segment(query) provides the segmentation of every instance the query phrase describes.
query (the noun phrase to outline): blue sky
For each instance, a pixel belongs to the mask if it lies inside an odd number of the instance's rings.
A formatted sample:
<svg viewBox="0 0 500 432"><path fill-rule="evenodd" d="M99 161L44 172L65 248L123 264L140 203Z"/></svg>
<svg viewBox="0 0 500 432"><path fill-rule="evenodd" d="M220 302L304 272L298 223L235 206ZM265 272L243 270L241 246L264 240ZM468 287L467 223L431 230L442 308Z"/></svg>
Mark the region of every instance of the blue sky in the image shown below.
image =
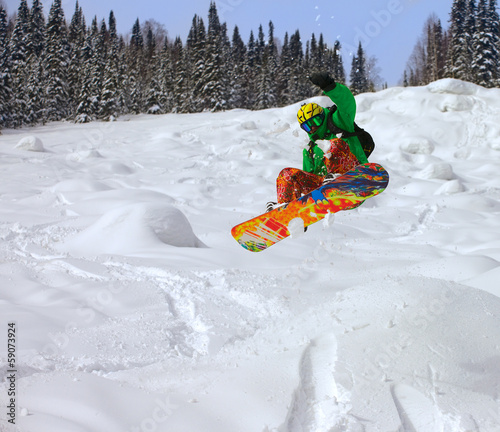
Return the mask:
<svg viewBox="0 0 500 432"><path fill-rule="evenodd" d="M331 47L337 38L341 41L344 49L343 53L346 70L350 69L352 51L360 39L368 55L377 57L381 77L390 85L396 85L402 76L407 61L429 15L434 12L441 20L444 27L448 27L449 14L453 0L307 0L301 1L285 0L218 0L216 4L222 22L227 22L230 36L237 24L246 43L252 29L256 35L261 23L267 36L268 21L272 20L275 27L275 36L282 39L286 31L290 34L299 29L305 48L305 42L314 32L317 38L321 32L327 42ZM115 13L120 34L128 34L137 17L142 22L152 18L164 25L170 38L180 36L185 41L194 15L197 14L207 22L210 0L190 0L186 1L158 0L78 0L89 24L95 15L99 20L103 18L107 19L111 10ZM63 0L66 17L69 21L74 12L76 0ZM20 0L1 0L6 7L9 13L16 11ZM53 1L42 1L47 14Z"/></svg>

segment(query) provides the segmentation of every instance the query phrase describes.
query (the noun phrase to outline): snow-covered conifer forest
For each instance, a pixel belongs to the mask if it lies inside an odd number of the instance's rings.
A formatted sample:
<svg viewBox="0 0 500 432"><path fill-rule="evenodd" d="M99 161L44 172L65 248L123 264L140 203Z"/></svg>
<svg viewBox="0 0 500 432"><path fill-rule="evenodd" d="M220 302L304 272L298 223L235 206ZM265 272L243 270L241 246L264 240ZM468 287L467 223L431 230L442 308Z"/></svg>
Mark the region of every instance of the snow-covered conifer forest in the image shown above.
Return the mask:
<svg viewBox="0 0 500 432"><path fill-rule="evenodd" d="M257 109L284 106L315 95L317 91L306 78L314 70L330 70L337 81L349 84L354 94L374 91L381 80L377 75L376 58L367 56L362 46L352 56L350 75L346 76L340 41L328 46L322 34L302 38L298 30L286 35L275 35L272 22L251 32L248 41L244 42L237 26L231 32L219 18L215 2L210 4L207 22L201 16L194 16L187 40L167 38L165 28L154 20L134 23L129 38L118 34L116 20L111 10L108 20L95 18L88 24L78 1L70 21L65 18L60 0L53 1L46 20L41 1L34 0L30 8L26 0L21 0L17 13L9 17L0 5L0 128L17 127L65 119L83 122L99 119L108 120L128 113L153 113L218 111L236 108ZM456 0L450 13L450 26L446 31L435 15L429 18L408 62L402 81L406 85L425 85L437 79L448 77L469 81L487 87L499 86L499 20L496 0Z"/></svg>

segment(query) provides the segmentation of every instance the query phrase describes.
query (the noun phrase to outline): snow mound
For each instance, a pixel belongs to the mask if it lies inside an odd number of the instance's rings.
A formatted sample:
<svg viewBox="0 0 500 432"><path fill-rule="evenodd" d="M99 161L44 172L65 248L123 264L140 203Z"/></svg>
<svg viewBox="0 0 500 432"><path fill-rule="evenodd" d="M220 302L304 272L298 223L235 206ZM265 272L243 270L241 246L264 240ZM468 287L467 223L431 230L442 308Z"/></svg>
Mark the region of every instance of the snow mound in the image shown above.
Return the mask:
<svg viewBox="0 0 500 432"><path fill-rule="evenodd" d="M162 245L168 245L178 247L190 247L195 248L206 247L194 234L192 228L184 214L173 206L158 204L131 204L107 212L94 223L72 238L68 239L60 248L63 252L68 252L75 256L94 256L111 254L128 255L134 255Z"/></svg>
<svg viewBox="0 0 500 432"><path fill-rule="evenodd" d="M475 95L480 87L476 85L471 83L450 78L439 80L429 84L426 88L432 93L438 93L460 95Z"/></svg>
<svg viewBox="0 0 500 432"><path fill-rule="evenodd" d="M410 137L401 139L401 144L400 146L402 151L412 154L419 154L428 155L433 153L435 149L434 144L428 139L424 137Z"/></svg>
<svg viewBox="0 0 500 432"><path fill-rule="evenodd" d="M258 128L255 122L253 121L246 121L241 124L241 128L244 130L255 130Z"/></svg>
<svg viewBox="0 0 500 432"><path fill-rule="evenodd" d="M435 195L449 195L464 192L465 188L459 180L455 179L456 180L452 180L448 181L441 186L435 193Z"/></svg>
<svg viewBox="0 0 500 432"><path fill-rule="evenodd" d="M17 149L20 149L28 151L39 152L45 152L45 149L41 140L41 139L35 136L26 136L28 137L23 137L18 143L16 146Z"/></svg>
<svg viewBox="0 0 500 432"><path fill-rule="evenodd" d="M421 179L430 179L449 180L453 180L455 176L451 165L447 163L443 162L433 163L429 165L419 173L418 173L417 177Z"/></svg>
<svg viewBox="0 0 500 432"><path fill-rule="evenodd" d="M446 95L443 100L438 104L438 109L443 112L451 112L470 111L474 104L474 100L471 96L455 95Z"/></svg>
<svg viewBox="0 0 500 432"><path fill-rule="evenodd" d="M88 159L101 158L103 158L102 154L97 150L95 149L85 149L76 152L67 156L67 159L71 161L78 162Z"/></svg>

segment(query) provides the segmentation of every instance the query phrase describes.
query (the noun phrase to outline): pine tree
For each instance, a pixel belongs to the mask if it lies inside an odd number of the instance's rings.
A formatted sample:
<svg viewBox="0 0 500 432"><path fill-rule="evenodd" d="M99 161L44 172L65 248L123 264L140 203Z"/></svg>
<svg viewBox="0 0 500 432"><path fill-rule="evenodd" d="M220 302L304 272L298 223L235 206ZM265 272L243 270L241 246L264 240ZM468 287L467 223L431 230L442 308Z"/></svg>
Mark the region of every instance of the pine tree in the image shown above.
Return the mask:
<svg viewBox="0 0 500 432"><path fill-rule="evenodd" d="M156 37L151 26L149 24L145 30L146 39L144 55L144 73L143 77L144 91L144 109L147 113L154 114L158 114L162 113L162 109L160 105L161 96L160 92L158 76L155 72L157 72L156 68L158 63L157 47Z"/></svg>
<svg viewBox="0 0 500 432"><path fill-rule="evenodd" d="M265 37L262 25L260 25L258 30L257 37L252 43L252 52L250 53L252 57L253 83L253 93L252 102L251 108L255 110L258 105L259 83L259 79L262 75L263 63L265 47Z"/></svg>
<svg viewBox="0 0 500 432"><path fill-rule="evenodd" d="M245 69L247 96L247 103L246 108L250 109L255 105L256 85L255 78L258 73L258 58L257 47L253 31L250 32L249 40L247 46L247 53L245 61Z"/></svg>
<svg viewBox="0 0 500 432"><path fill-rule="evenodd" d="M3 126L11 127L12 123L11 113L12 113L11 103L12 97L10 65L10 55L8 35L7 24L7 15L5 9L0 6L0 131Z"/></svg>
<svg viewBox="0 0 500 432"><path fill-rule="evenodd" d="M476 27L476 0L468 0L466 7L466 13L464 33L464 39L466 47L466 69L465 67L466 74L463 79L472 82L474 81L473 73L472 68L472 64L474 56L474 44L473 40ZM444 49L446 50L449 48L444 45Z"/></svg>
<svg viewBox="0 0 500 432"><path fill-rule="evenodd" d="M76 1L75 10L70 23L68 31L68 42L73 45L79 46L83 45L82 41L84 40L86 32L85 25L85 21L82 9L79 5L78 1Z"/></svg>
<svg viewBox="0 0 500 432"><path fill-rule="evenodd" d="M106 59L106 63L104 67L102 88L98 113L98 117L102 119L111 120L117 117L120 113L122 96L119 75L119 62L121 57L119 40L116 27L116 19L112 10L109 17L108 46L109 54Z"/></svg>
<svg viewBox="0 0 500 432"><path fill-rule="evenodd" d="M247 79L245 71L246 69L246 47L241 37L238 26L235 26L233 33L232 39L230 61L231 68L230 73L230 81L232 84L230 88L229 108L242 108L246 107L247 101Z"/></svg>
<svg viewBox="0 0 500 432"><path fill-rule="evenodd" d="M318 43L319 63L318 67L322 70L324 70L329 67L329 63L331 59L331 51L328 47L324 40L323 34L321 32L320 37Z"/></svg>
<svg viewBox="0 0 500 432"><path fill-rule="evenodd" d="M499 75L498 29L499 23L498 15L496 11L496 0L490 0L489 4L487 0L479 0L477 11L475 32L473 37L474 51L474 58L472 64L472 70L474 75L474 79L477 84L487 87L494 87L498 81Z"/></svg>
<svg viewBox="0 0 500 432"><path fill-rule="evenodd" d="M161 114L165 112L162 103L162 91L161 80L163 72L160 56L157 52L156 43L156 38L151 27L147 30L146 54L146 58L148 69L147 84L146 105L145 107L148 114Z"/></svg>
<svg viewBox="0 0 500 432"><path fill-rule="evenodd" d="M500 57L500 18L498 14L497 10L493 9L494 8L496 7L496 2L491 2L493 3L490 7L494 10L495 10L495 14L493 22L493 26L495 21L499 24L493 29L494 33L494 37L497 41L497 51ZM500 64L499 66L499 71L498 69L499 76L497 80L496 86L500 88Z"/></svg>
<svg viewBox="0 0 500 432"><path fill-rule="evenodd" d="M126 44L122 35L118 39L118 46L117 51L118 53L116 62L117 68L117 74L116 78L117 82L117 100L116 100L118 112L120 114L129 113L128 98L128 94L129 90L128 83L128 53L126 48Z"/></svg>
<svg viewBox="0 0 500 432"><path fill-rule="evenodd" d="M92 71L93 81L92 86L97 104L95 111L96 117L99 113L101 104L101 98L104 82L104 74L108 56L108 51L107 41L109 37L105 20L102 20L97 30L95 38L94 58L92 59L92 63L93 73Z"/></svg>
<svg viewBox="0 0 500 432"><path fill-rule="evenodd" d="M189 63L189 59L186 55L187 50L184 48L181 38L177 37L174 42L174 45L172 51L173 77L174 82L173 91L173 107L172 112L176 113L179 112L187 112L186 108L189 104L188 97L189 97L188 93L190 89L190 85L187 73L186 63Z"/></svg>
<svg viewBox="0 0 500 432"><path fill-rule="evenodd" d="M144 102L143 111L153 114L161 113L159 87L159 83L154 73L157 62L157 41L151 25L145 25L143 28L143 35L145 35L144 59L142 79L143 86Z"/></svg>
<svg viewBox="0 0 500 432"><path fill-rule="evenodd" d="M27 54L26 69L27 73L26 84L26 122L33 125L43 119L44 102L43 81L42 83L43 71L42 65L45 42L45 19L42 6L39 0L34 0L29 18L29 25L30 31L27 43Z"/></svg>
<svg viewBox="0 0 500 432"><path fill-rule="evenodd" d="M452 7L450 22L451 22L450 31L450 45L448 51L446 65L446 76L453 78L467 80L470 76L469 68L470 62L470 44L466 27L467 19L468 4L466 0L454 0Z"/></svg>
<svg viewBox="0 0 500 432"><path fill-rule="evenodd" d="M7 18L7 14L4 8L0 4L0 71L2 71L5 64L10 56L9 53L9 40Z"/></svg>
<svg viewBox="0 0 500 432"><path fill-rule="evenodd" d="M313 33L309 42L309 70L312 72L317 72L321 71L323 66L322 63L322 54L319 49L315 34Z"/></svg>
<svg viewBox="0 0 500 432"><path fill-rule="evenodd" d="M45 108L46 112L45 118L49 121L55 121L68 118L71 109L68 84L69 48L68 37L61 0L54 0L50 10L47 26L46 50L44 60L44 85L46 92Z"/></svg>
<svg viewBox="0 0 500 432"><path fill-rule="evenodd" d="M337 40L334 45L331 57L331 66L327 69L332 70L335 81L344 84L346 83L346 77L345 70L341 53L341 43Z"/></svg>
<svg viewBox="0 0 500 432"><path fill-rule="evenodd" d="M38 58L40 58L44 49L45 41L45 28L46 24L42 5L39 0L33 0L30 17L30 36L28 42L28 51L30 55L33 54Z"/></svg>
<svg viewBox="0 0 500 432"><path fill-rule="evenodd" d="M277 99L275 89L277 74L277 48L274 41L274 26L271 21L269 24L269 29L268 42L264 49L260 71L257 84L257 94L255 106L258 109L265 109L276 105Z"/></svg>
<svg viewBox="0 0 500 432"><path fill-rule="evenodd" d="M163 47L158 57L157 70L157 74L159 82L160 96L160 105L164 112L171 112L174 106L173 94L174 88L174 74L172 58L172 51L168 39L164 39Z"/></svg>
<svg viewBox="0 0 500 432"><path fill-rule="evenodd" d="M369 91L369 84L366 67L366 59L364 51L360 41L358 48L357 55L353 57L350 79L350 89L354 95L367 92Z"/></svg>
<svg viewBox="0 0 500 432"><path fill-rule="evenodd" d="M144 42L139 21L139 19L137 19L132 29L132 33L129 47L128 48L128 78L128 85L129 99L128 104L130 111L136 114L143 112L144 108L144 85L143 78L145 70L144 69Z"/></svg>
<svg viewBox="0 0 500 432"><path fill-rule="evenodd" d="M209 12L209 21L208 26L206 50L205 54L206 64L203 75L203 86L201 92L202 103L203 108L212 111L219 111L226 108L228 97L226 91L226 78L228 74L227 64L226 60L227 56L227 34L225 26L221 26L218 15L215 3L211 1Z"/></svg>
<svg viewBox="0 0 500 432"><path fill-rule="evenodd" d="M26 0L21 0L20 4L18 8L16 20L13 32L10 39L10 44L11 58L13 62L13 67L15 68L19 65L22 67L26 61L29 54L29 51L28 53L31 28L30 19L30 12L28 8Z"/></svg>
<svg viewBox="0 0 500 432"><path fill-rule="evenodd" d="M82 63L82 74L80 80L81 86L78 98L78 106L76 112L76 117L75 121L82 123L95 120L99 105L99 84L98 80L99 76L98 58L99 32L97 25L97 18L95 17L92 22L90 31L86 39L81 59Z"/></svg>
<svg viewBox="0 0 500 432"><path fill-rule="evenodd" d="M492 55L492 67L494 76L494 81L491 86L500 86L500 18L498 13L498 9L497 0L489 0L489 25L491 37Z"/></svg>
<svg viewBox="0 0 500 432"><path fill-rule="evenodd" d="M309 71L309 74L316 72L320 72L325 70L324 59L324 53L320 50L319 43L317 42L315 34L313 33L310 40L306 43L305 65L305 69ZM310 82L309 84L309 93L311 96L318 92L318 88Z"/></svg>
<svg viewBox="0 0 500 432"><path fill-rule="evenodd" d="M193 19L191 28L186 42L185 57L183 64L185 68L185 87L188 93L184 95L182 106L182 112L201 112L205 107L203 91L205 83L205 76L207 65L207 37L206 30L203 19L195 15Z"/></svg>
<svg viewBox="0 0 500 432"><path fill-rule="evenodd" d="M28 70L28 78L26 84L26 90L28 99L27 102L27 109L26 116L28 124L35 124L41 122L45 122L45 95L42 78L43 76L43 65L41 60L34 55L31 55L27 66Z"/></svg>
<svg viewBox="0 0 500 432"><path fill-rule="evenodd" d="M70 53L68 71L68 80L70 84L68 90L68 94L71 101L72 116L78 107L78 101L82 84L82 79L86 71L83 69L83 59L85 48L86 35L87 31L82 9L81 9L77 0L74 13L68 29L68 41L70 48Z"/></svg>
<svg viewBox="0 0 500 432"><path fill-rule="evenodd" d="M290 46L291 66L290 75L289 92L292 103L306 98L310 90L309 80L305 77L308 75L304 67L304 53L299 30L297 30L290 38Z"/></svg>
<svg viewBox="0 0 500 432"><path fill-rule="evenodd" d="M231 67L230 63L231 47L231 43L228 34L227 24L223 23L221 26L220 40L221 48L220 52L222 56L221 84L222 86L222 100L224 101L224 105L222 109L228 109L231 90Z"/></svg>
<svg viewBox="0 0 500 432"><path fill-rule="evenodd" d="M300 81L305 81L306 85L305 86L301 83L302 90L300 94L302 98L309 98L315 95L319 91L318 87L314 85L305 77ZM304 62L302 68L306 71L310 71L312 67L311 64L311 41L306 41L306 47L304 55Z"/></svg>
<svg viewBox="0 0 500 432"><path fill-rule="evenodd" d="M13 124L16 127L29 123L28 106L29 96L27 91L28 73L29 44L30 32L30 14L26 0L21 0L18 10L14 29L10 39L9 51L11 56L10 61L11 84L13 100L10 107L12 111L11 116Z"/></svg>
<svg viewBox="0 0 500 432"><path fill-rule="evenodd" d="M132 33L130 41L130 46L132 49L139 50L142 52L144 48L144 41L142 33L140 24L139 19L136 19L132 29Z"/></svg>
<svg viewBox="0 0 500 432"><path fill-rule="evenodd" d="M262 25L260 25L258 30L258 34L256 43L255 47L256 59L256 66L259 70L260 69L262 65L262 60L264 55L265 45L265 36ZM257 72L260 73L260 70Z"/></svg>
<svg viewBox="0 0 500 432"><path fill-rule="evenodd" d="M288 33L285 33L283 44L281 51L279 67L277 80L278 100L280 106L287 105L292 102L292 96L290 92L290 80L292 68L292 61Z"/></svg>

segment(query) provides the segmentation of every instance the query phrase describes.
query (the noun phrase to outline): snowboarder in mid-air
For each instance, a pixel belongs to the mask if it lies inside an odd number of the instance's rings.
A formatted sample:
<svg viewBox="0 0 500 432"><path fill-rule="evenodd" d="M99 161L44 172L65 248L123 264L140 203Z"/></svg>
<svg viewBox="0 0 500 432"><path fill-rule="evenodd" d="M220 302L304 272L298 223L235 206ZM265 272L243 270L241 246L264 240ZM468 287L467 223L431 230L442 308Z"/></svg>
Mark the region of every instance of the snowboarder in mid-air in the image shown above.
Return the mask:
<svg viewBox="0 0 500 432"><path fill-rule="evenodd" d="M277 202L269 202L266 211L270 211L278 206L295 200L359 165L369 162L367 158L373 149L373 141L368 133L358 127L354 122L356 111L356 104L354 96L346 86L336 82L327 72L313 73L309 79L314 84L321 88L324 94L330 98L334 104L331 108L324 108L315 103L308 103L301 106L297 114L297 119L301 127L308 135L310 140L308 146L303 151L303 169L293 168L286 168L281 171L277 179ZM330 148L326 153L316 144L316 140L330 140ZM337 137L341 134L342 138Z"/></svg>
<svg viewBox="0 0 500 432"><path fill-rule="evenodd" d="M356 103L353 95L347 87L334 81L328 73L315 73L309 79L320 88L335 104L329 108L324 108L315 103L308 103L301 106L297 115L300 126L308 134L310 142L303 152L303 169L289 168L282 170L277 179L278 203L268 203L267 212L234 226L231 230L232 237L244 248L252 252L259 252L296 233L307 230L308 226L321 220L328 215L358 207L367 199L376 196L385 190L389 181L389 174L380 164L368 163L368 158L375 145L369 133L358 127L354 121L356 112ZM330 147L326 153L316 144L316 140L330 140Z"/></svg>

